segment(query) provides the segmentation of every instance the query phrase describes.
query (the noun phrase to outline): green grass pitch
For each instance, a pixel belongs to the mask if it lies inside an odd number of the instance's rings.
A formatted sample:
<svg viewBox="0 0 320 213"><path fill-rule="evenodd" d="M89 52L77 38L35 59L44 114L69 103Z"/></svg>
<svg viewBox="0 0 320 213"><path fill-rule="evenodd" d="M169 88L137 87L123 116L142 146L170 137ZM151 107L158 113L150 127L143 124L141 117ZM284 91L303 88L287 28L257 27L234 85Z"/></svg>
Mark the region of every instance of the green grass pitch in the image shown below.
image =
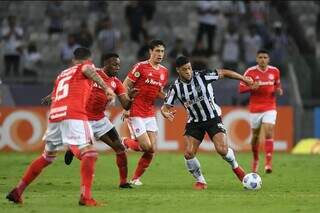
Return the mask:
<svg viewBox="0 0 320 213"><path fill-rule="evenodd" d="M63 162L63 154L60 153L55 163L47 168L36 181L31 184L24 194L24 205L16 205L8 202L5 198L6 193L17 183L29 162L38 154L0 153L0 212L7 213L18 213L79 212L116 212L143 213L190 212L194 213L205 212L252 212L256 213L267 212L320 212L320 159L318 155L293 155L282 153L276 153L274 159L274 173L266 175L260 169L260 174L263 181L262 189L258 191L250 191L244 190L227 163L214 153L199 153L197 158L201 161L202 170L208 183L208 189L204 191L196 191L192 189L193 179L190 174L186 171L182 154L164 153L157 154L151 166L142 179L144 185L131 190L118 189L118 172L115 163L115 157L113 153L101 153L97 162L95 180L93 188L93 195L95 199L106 202L104 207L78 207L80 177L79 172L79 163L76 159L70 166L65 166ZM250 167L251 153L237 153L238 162L248 171ZM131 176L139 156L137 153L129 152L129 176Z"/></svg>

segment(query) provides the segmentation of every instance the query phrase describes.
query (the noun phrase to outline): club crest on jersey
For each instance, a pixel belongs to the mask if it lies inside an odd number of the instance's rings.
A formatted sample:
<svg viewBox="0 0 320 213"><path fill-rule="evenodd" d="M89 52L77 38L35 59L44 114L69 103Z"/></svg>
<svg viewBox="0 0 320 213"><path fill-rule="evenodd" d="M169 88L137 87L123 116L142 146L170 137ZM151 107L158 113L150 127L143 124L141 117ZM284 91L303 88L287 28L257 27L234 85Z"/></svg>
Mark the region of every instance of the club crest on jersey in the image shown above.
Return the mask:
<svg viewBox="0 0 320 213"><path fill-rule="evenodd" d="M112 88L116 88L116 83L113 81L111 81L111 84Z"/></svg>
<svg viewBox="0 0 320 213"><path fill-rule="evenodd" d="M164 80L164 75L162 73L160 76L160 80L164 81L162 80Z"/></svg>
<svg viewBox="0 0 320 213"><path fill-rule="evenodd" d="M274 80L274 75L273 74L269 74L268 77L270 80Z"/></svg>
<svg viewBox="0 0 320 213"><path fill-rule="evenodd" d="M140 72L135 72L134 75L136 78L140 77Z"/></svg>

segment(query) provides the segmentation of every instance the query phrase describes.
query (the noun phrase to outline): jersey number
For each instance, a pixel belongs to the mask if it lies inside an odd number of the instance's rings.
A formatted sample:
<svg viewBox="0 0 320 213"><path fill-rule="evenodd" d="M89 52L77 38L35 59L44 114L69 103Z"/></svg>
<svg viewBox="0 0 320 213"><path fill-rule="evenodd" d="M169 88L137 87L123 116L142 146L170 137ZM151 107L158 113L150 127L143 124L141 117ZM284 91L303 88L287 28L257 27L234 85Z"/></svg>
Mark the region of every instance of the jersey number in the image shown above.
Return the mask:
<svg viewBox="0 0 320 213"><path fill-rule="evenodd" d="M61 79L58 84L56 92L56 98L55 100L57 101L62 99L68 96L69 90L69 85L67 81L71 79L72 76L68 76L66 77Z"/></svg>

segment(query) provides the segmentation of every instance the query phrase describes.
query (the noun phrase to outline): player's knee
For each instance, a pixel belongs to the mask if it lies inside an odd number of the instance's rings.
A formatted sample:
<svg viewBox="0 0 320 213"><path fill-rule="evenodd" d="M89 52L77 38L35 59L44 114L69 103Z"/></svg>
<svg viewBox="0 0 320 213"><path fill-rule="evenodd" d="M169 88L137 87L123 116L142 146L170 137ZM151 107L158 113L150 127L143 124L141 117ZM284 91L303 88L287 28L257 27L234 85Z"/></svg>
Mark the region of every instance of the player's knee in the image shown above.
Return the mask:
<svg viewBox="0 0 320 213"><path fill-rule="evenodd" d="M42 155L45 160L49 163L51 163L55 160L57 155L57 151L44 151Z"/></svg>
<svg viewBox="0 0 320 213"><path fill-rule="evenodd" d="M86 147L85 147L81 149L80 150L81 155L81 159L84 157L98 158L98 153L94 148L93 146L88 146Z"/></svg>
<svg viewBox="0 0 320 213"><path fill-rule="evenodd" d="M222 145L218 145L216 146L216 150L219 155L224 156L227 154L228 150L228 146L224 144Z"/></svg>
<svg viewBox="0 0 320 213"><path fill-rule="evenodd" d="M116 153L124 152L126 149L124 145L119 141L121 140L116 140L115 143L114 147L113 145L112 148Z"/></svg>
<svg viewBox="0 0 320 213"><path fill-rule="evenodd" d="M194 158L195 157L195 153L191 151L186 151L184 155L185 159L189 160L190 159Z"/></svg>

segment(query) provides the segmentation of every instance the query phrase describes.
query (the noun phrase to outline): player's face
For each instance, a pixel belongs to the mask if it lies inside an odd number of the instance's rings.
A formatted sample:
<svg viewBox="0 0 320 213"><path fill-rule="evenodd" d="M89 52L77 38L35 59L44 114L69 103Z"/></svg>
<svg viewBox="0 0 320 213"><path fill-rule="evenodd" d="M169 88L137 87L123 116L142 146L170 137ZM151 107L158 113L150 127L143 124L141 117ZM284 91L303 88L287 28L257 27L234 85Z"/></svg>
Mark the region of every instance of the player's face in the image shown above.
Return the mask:
<svg viewBox="0 0 320 213"><path fill-rule="evenodd" d="M113 76L117 76L118 71L120 70L120 58L113 57L108 59L104 62L105 67L104 65L104 70L108 76L113 77Z"/></svg>
<svg viewBox="0 0 320 213"><path fill-rule="evenodd" d="M264 53L259 53L261 54L258 54L256 58L256 62L257 62L259 67L264 68L268 65L270 60L268 54Z"/></svg>
<svg viewBox="0 0 320 213"><path fill-rule="evenodd" d="M190 81L192 77L193 70L192 69L191 63L190 62L186 64L178 68L177 67L177 71L178 73L180 78L184 81Z"/></svg>
<svg viewBox="0 0 320 213"><path fill-rule="evenodd" d="M155 47L153 47L155 48L151 50L151 49L149 50L150 58L151 61L158 64L159 62L160 64L164 57L164 53L165 49L164 46L160 45Z"/></svg>

